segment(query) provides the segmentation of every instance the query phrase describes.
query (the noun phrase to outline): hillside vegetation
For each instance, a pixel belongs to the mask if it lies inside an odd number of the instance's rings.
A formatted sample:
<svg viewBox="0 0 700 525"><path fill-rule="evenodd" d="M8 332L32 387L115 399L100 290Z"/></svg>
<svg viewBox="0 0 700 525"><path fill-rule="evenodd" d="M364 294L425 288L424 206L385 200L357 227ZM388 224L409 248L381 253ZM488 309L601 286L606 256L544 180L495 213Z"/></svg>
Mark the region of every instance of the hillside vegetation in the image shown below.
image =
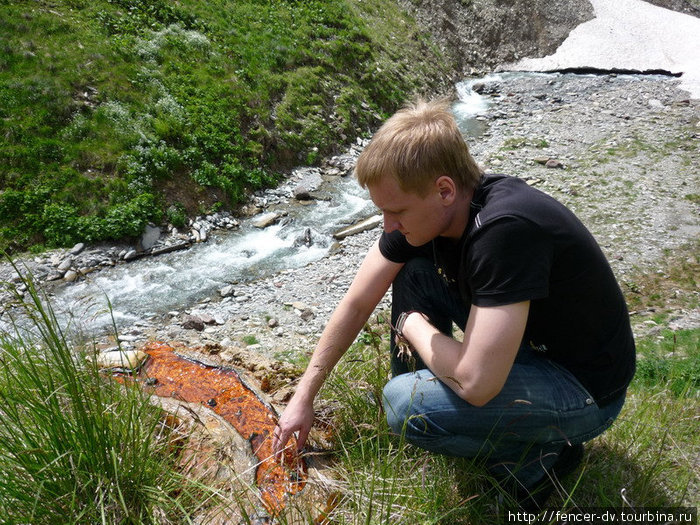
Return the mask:
<svg viewBox="0 0 700 525"><path fill-rule="evenodd" d="M94 0L0 1L0 250L17 251L137 236L149 221L182 225L188 215L237 206L249 191L274 184L284 170L299 164L311 164L373 128L415 91L435 91L456 68L393 0L208 0Z"/></svg>

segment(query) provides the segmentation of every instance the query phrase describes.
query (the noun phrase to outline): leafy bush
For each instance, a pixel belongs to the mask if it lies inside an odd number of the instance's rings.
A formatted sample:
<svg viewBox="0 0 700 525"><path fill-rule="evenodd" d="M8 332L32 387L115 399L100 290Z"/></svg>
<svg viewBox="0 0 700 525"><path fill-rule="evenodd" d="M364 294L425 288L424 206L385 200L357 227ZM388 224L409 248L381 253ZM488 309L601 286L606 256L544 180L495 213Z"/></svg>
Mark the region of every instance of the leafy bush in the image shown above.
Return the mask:
<svg viewBox="0 0 700 525"><path fill-rule="evenodd" d="M187 221L187 217L186 212L184 207L181 203L177 202L169 206L166 212L167 221L178 229L184 227Z"/></svg>

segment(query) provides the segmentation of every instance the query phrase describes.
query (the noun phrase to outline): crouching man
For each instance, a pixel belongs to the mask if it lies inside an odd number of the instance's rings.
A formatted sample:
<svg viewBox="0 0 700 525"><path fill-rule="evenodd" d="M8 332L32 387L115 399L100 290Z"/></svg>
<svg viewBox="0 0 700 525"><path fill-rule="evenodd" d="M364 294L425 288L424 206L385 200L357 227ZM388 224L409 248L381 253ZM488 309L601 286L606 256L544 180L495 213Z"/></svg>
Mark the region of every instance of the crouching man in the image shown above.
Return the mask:
<svg viewBox="0 0 700 525"><path fill-rule="evenodd" d="M281 417L272 442L278 453L296 431L298 447L303 447L314 419L313 401L327 375L349 347L387 290L392 286L392 378L385 387L383 400L390 427L416 446L445 455L483 458L492 473L526 510L542 507L553 488L552 481L574 470L583 457L583 443L605 431L619 414L635 369L635 348L625 301L606 258L588 230L565 206L517 178L501 175L484 175L475 163L446 103L422 101L397 113L383 125L357 160L356 175L384 216L384 231L369 251L351 285L331 317L295 393ZM464 331L462 343L452 337L453 322Z"/></svg>

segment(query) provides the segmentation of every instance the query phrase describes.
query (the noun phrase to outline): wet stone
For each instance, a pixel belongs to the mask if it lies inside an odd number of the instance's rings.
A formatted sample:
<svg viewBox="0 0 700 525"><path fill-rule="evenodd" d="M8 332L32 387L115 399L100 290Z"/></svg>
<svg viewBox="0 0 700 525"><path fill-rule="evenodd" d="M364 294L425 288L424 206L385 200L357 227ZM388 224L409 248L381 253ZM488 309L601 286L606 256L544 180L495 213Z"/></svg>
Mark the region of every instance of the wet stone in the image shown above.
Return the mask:
<svg viewBox="0 0 700 525"><path fill-rule="evenodd" d="M83 251L85 247L85 243L76 243L68 252L72 255L77 255Z"/></svg>
<svg viewBox="0 0 700 525"><path fill-rule="evenodd" d="M138 368L148 356L145 352L138 350L132 350L120 351L115 351L103 352L97 355L96 362L100 368L112 368L128 370L134 370Z"/></svg>
<svg viewBox="0 0 700 525"><path fill-rule="evenodd" d="M204 323L202 319L197 316L191 315L183 315L181 326L186 329L191 329L199 331L204 331Z"/></svg>

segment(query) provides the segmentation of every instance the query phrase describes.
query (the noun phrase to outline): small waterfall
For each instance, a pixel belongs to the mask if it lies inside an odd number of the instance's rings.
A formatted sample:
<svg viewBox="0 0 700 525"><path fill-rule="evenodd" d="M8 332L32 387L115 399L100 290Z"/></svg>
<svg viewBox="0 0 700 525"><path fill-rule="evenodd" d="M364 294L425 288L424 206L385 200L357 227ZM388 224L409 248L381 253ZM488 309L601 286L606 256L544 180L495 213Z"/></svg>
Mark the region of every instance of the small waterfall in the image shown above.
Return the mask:
<svg viewBox="0 0 700 525"><path fill-rule="evenodd" d="M501 75L489 75L482 78L466 80L455 85L458 99L452 106L452 111L454 114L461 132L470 140L481 135L485 130L487 126L486 122L483 116L488 110L490 106L489 100L474 89L475 85L485 84L489 82L500 80Z"/></svg>

